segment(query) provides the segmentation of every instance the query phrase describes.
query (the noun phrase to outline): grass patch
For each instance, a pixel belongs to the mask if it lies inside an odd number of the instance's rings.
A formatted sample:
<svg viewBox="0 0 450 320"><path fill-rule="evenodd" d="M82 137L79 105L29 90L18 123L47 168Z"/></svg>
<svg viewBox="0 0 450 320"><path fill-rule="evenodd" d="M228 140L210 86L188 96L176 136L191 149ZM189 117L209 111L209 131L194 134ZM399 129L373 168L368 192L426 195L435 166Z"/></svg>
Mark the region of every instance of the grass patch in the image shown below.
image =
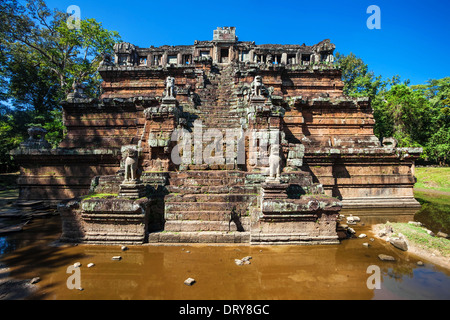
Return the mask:
<svg viewBox="0 0 450 320"><path fill-rule="evenodd" d="M438 251L442 256L446 257L450 257L450 240L443 238L435 237L428 235L425 229L421 227L406 223L388 223L392 226L394 233L402 233L408 240L411 244L425 250L433 251L434 250Z"/></svg>
<svg viewBox="0 0 450 320"><path fill-rule="evenodd" d="M106 199L112 197L116 197L119 195L117 194L109 194L103 193L105 194L98 193L100 194L92 194L82 197L82 200L99 199Z"/></svg>
<svg viewBox="0 0 450 320"><path fill-rule="evenodd" d="M426 189L431 189L440 191L449 192L450 194L450 167L417 167L415 170L415 175L417 179L415 186L415 188Z"/></svg>

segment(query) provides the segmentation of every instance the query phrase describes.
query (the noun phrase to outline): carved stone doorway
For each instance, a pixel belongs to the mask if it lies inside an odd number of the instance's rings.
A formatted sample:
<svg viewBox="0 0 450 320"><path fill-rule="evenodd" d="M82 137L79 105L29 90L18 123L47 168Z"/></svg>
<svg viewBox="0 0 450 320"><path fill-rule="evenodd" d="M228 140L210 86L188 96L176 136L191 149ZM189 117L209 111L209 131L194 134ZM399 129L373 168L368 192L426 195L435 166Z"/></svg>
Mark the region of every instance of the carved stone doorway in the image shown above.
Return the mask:
<svg viewBox="0 0 450 320"><path fill-rule="evenodd" d="M220 62L223 63L229 63L229 48L221 48L220 53L220 58L221 56Z"/></svg>

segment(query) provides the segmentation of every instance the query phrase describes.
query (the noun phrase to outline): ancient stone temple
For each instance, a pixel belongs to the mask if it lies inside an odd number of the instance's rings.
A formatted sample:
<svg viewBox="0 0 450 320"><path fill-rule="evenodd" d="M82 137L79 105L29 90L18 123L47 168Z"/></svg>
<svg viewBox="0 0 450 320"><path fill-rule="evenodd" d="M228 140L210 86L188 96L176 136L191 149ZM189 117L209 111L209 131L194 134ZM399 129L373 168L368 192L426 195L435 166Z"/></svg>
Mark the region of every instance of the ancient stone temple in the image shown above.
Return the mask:
<svg viewBox="0 0 450 320"><path fill-rule="evenodd" d="M397 148L392 138L380 142L373 133L374 121L369 99L344 97L340 69L333 64L335 47L328 39L314 45L262 45L238 40L234 26L214 30L213 41L195 41L193 45L140 48L128 43L116 44L114 57L105 56L98 70L103 80L101 97L88 99L78 85L63 104L67 136L57 149L50 149L42 135L12 152L21 165L20 200L44 199L58 205L63 223L63 240L92 243L194 242L259 243L338 243L337 220L340 211L388 215L399 214L419 206L413 196L414 162L420 154L421 149Z"/></svg>

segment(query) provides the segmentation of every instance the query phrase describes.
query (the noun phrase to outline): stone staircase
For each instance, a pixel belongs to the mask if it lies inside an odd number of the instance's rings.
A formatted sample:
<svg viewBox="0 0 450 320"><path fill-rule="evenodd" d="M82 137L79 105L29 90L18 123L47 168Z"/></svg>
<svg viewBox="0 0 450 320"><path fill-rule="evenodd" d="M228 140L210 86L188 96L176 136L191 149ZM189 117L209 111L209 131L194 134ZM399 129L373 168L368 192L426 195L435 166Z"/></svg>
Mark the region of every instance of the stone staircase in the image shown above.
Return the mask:
<svg viewBox="0 0 450 320"><path fill-rule="evenodd" d="M209 82L206 86L206 92L200 93L200 97L206 93L205 102L199 109L201 113L200 119L202 120L205 129L224 129L241 128L240 121L242 115L236 112L234 106L236 105L237 99L234 93L234 78L232 65L227 65L209 74L208 81ZM212 89L215 94L209 95Z"/></svg>
<svg viewBox="0 0 450 320"><path fill-rule="evenodd" d="M149 233L149 242L164 242L185 243L200 242L211 243L249 243L251 220L250 215L251 207L256 205L259 194L259 185L247 180L247 173L238 170L234 164L221 164L214 165L202 164L191 164L186 166L178 172L170 172L168 178L169 184L165 187L169 193L164 200L164 231L157 233ZM232 65L218 66L213 68L205 74L204 87L197 91L201 102L192 113L196 120L201 120L203 134L209 129L219 130L223 136L223 155L226 156L226 129L241 129L241 115L236 109L237 97L234 91L234 70ZM212 140L203 140L203 150L212 143Z"/></svg>
<svg viewBox="0 0 450 320"><path fill-rule="evenodd" d="M203 135L208 130L212 129L217 130L222 133L223 141L223 155L226 155L226 147L227 130L231 130L235 129L234 133L238 133L241 128L241 119L245 116L236 109L238 99L234 89L234 70L232 65L216 66L205 74L204 87L198 91L200 102L196 109L191 112L191 117L197 121L196 126L200 120ZM236 169L236 166L230 164L232 161L228 165L222 164L212 167L205 165L201 166L197 165L188 165L186 169L191 170L208 169ZM213 142L212 139L205 139L202 144L203 150ZM194 149L191 154L194 155ZM193 126L194 122L190 124Z"/></svg>
<svg viewBox="0 0 450 320"><path fill-rule="evenodd" d="M165 219L164 232L150 234L149 242L210 242L213 238L215 242L232 243L249 242L250 236L250 207L256 204L259 189L257 185L246 184L246 174L240 171L228 170L216 170L170 172L170 185L165 186L170 193L165 197Z"/></svg>

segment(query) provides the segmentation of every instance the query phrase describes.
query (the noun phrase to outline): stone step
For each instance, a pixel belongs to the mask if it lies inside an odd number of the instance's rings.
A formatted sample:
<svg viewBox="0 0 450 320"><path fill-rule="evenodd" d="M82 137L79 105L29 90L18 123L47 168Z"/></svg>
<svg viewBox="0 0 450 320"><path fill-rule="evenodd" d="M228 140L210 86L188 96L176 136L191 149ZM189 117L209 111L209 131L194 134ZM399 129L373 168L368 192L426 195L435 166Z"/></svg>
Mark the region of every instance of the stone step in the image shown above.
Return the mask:
<svg viewBox="0 0 450 320"><path fill-rule="evenodd" d="M229 178L246 177L246 172L241 171L237 170L188 170L190 171L174 172L169 172L170 179L177 178L201 178L199 179L213 178L218 179Z"/></svg>
<svg viewBox="0 0 450 320"><path fill-rule="evenodd" d="M225 133L227 129L241 129L241 119L239 118L232 118L224 120L216 119L208 119L205 115L205 117L202 116L197 119L201 120L201 124L200 126L197 122L197 127L200 128L205 129L218 129Z"/></svg>
<svg viewBox="0 0 450 320"><path fill-rule="evenodd" d="M156 232L148 234L148 242L151 243L250 243L250 233L248 232L230 231L232 232L227 231L223 232L217 231L187 232L171 232L166 231L162 232Z"/></svg>
<svg viewBox="0 0 450 320"><path fill-rule="evenodd" d="M258 194L259 190L259 186L248 185L236 186L209 186L205 187L185 186L172 186L170 185L165 187L169 193L197 194L206 194L204 193L213 194L240 194L244 193L253 194Z"/></svg>
<svg viewBox="0 0 450 320"><path fill-rule="evenodd" d="M233 221L229 222L225 221L210 221L186 220L182 221L180 220L176 220L166 221L164 226L164 230L168 232L188 232L211 231L220 231L224 232L235 231L249 231L250 225L249 219L240 219L243 220L248 220L248 222L242 220L238 225Z"/></svg>
<svg viewBox="0 0 450 320"><path fill-rule="evenodd" d="M249 202L255 199L258 194L168 194L165 199L166 203L169 202L199 202L197 203L206 202Z"/></svg>
<svg viewBox="0 0 450 320"><path fill-rule="evenodd" d="M191 178L172 178L170 181L170 185L197 186L201 186L199 187L206 186L216 186L235 185L239 185L244 183L244 178L226 178L222 179L210 178L203 179L190 177Z"/></svg>
<svg viewBox="0 0 450 320"><path fill-rule="evenodd" d="M232 218L231 212L217 211L182 211L184 212L165 213L165 218L166 222L169 221L180 220L178 221L186 220L195 221L193 220L202 221L222 221L231 222ZM242 214L240 218L241 223L248 223L248 216L242 216Z"/></svg>
<svg viewBox="0 0 450 320"><path fill-rule="evenodd" d="M166 214L169 213L179 212L204 211L214 211L231 212L233 208L237 206L237 204L232 202L167 202L165 205L165 210Z"/></svg>
<svg viewBox="0 0 450 320"><path fill-rule="evenodd" d="M233 109L234 105L224 105L220 106L210 105L204 105L197 107L196 112L198 114L200 114L209 115L213 113L218 117L223 116L223 117L227 117L228 115L232 115L237 116L237 115Z"/></svg>
<svg viewBox="0 0 450 320"><path fill-rule="evenodd" d="M252 232L250 238L250 243L253 245L282 245L280 244L288 245L309 244L339 244L339 240L337 236L312 236L306 233L267 233L267 234Z"/></svg>
<svg viewBox="0 0 450 320"><path fill-rule="evenodd" d="M240 118L231 118L227 119L225 118L221 119L215 118L205 118L200 118L201 122L202 120L202 127L211 127L211 125L213 125L217 128L221 129L225 129L230 128L230 126L239 128L241 127L241 123Z"/></svg>
<svg viewBox="0 0 450 320"><path fill-rule="evenodd" d="M225 106L219 107L215 107L205 106L205 108L197 108L197 112L196 113L197 115L212 116L216 117L219 119L228 119L229 117L234 118L241 118L240 114L239 114L235 111L231 105L227 106L223 105Z"/></svg>
<svg viewBox="0 0 450 320"><path fill-rule="evenodd" d="M224 163L226 164L204 164L198 165L194 164L188 165L186 169L189 170L206 170L204 171L213 170L220 170L224 171L231 170L235 170L236 168L237 167L233 164L228 164Z"/></svg>
<svg viewBox="0 0 450 320"><path fill-rule="evenodd" d="M220 114L220 115L209 112L209 114L200 115L205 117L199 119L203 122L207 121L208 122L220 122L218 123L227 122L231 122L229 123L236 122L240 122L241 117L231 113L232 112L227 111Z"/></svg>

